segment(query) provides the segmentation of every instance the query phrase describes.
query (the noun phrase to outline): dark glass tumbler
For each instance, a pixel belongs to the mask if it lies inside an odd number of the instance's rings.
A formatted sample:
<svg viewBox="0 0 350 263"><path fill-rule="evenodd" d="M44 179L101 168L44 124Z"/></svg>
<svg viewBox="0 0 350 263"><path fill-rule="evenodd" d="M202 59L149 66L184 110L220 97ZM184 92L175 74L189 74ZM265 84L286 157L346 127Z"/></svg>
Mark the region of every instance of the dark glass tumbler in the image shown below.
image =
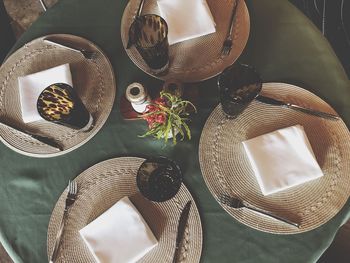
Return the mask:
<svg viewBox="0 0 350 263"><path fill-rule="evenodd" d="M219 93L221 105L223 110L229 117L236 118L240 113L244 111L249 104L258 96L262 88L262 81L259 75L253 67L247 65L241 64L233 64L227 68L219 75L218 80Z"/></svg>
<svg viewBox="0 0 350 263"><path fill-rule="evenodd" d="M46 120L55 123L69 127L75 129L86 131L91 129L93 124L93 118L84 105L74 89L70 85L63 83L56 83L49 86L42 91L37 101L37 109L41 117Z"/></svg>
<svg viewBox="0 0 350 263"><path fill-rule="evenodd" d="M146 63L154 74L158 74L163 73L167 71L169 66L169 55L168 32L168 27L166 22L162 17L153 14L149 14L138 17L135 21L135 44L136 48Z"/></svg>
<svg viewBox="0 0 350 263"><path fill-rule="evenodd" d="M170 199L176 195L181 186L182 180L182 173L178 165L173 161L165 157L158 156L146 159L141 165L138 171L136 180L138 188L143 196L152 201L161 202L166 201Z"/></svg>

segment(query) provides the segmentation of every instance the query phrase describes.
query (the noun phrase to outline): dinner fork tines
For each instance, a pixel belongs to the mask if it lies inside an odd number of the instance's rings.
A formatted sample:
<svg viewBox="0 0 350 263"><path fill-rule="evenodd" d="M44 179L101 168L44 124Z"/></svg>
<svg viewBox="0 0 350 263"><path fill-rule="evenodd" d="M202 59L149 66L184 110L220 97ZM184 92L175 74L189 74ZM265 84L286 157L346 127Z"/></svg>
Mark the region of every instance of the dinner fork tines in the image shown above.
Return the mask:
<svg viewBox="0 0 350 263"><path fill-rule="evenodd" d="M68 211L69 207L73 204L76 198L77 192L77 185L76 181L69 181L68 190L67 199L66 197L65 211Z"/></svg>
<svg viewBox="0 0 350 263"><path fill-rule="evenodd" d="M252 206L240 199L239 198L223 194L219 196L219 202L233 208L246 208L265 215L286 223L295 227L299 227L301 226L297 223L293 222L290 220L280 216L274 214L265 210Z"/></svg>
<svg viewBox="0 0 350 263"><path fill-rule="evenodd" d="M233 33L234 19L235 21L237 7L239 3L237 3L241 0L236 0L233 8L230 20L230 26L227 35L226 39L224 40L222 49L221 54L223 56L228 56L232 48L233 37Z"/></svg>
<svg viewBox="0 0 350 263"><path fill-rule="evenodd" d="M58 254L59 248L61 242L61 238L63 231L65 223L68 213L67 213L70 207L72 206L76 199L78 190L76 181L69 181L68 187L68 191L67 196L65 202L65 206L59 229L56 236L53 252L50 259L50 263L54 263L56 259Z"/></svg>

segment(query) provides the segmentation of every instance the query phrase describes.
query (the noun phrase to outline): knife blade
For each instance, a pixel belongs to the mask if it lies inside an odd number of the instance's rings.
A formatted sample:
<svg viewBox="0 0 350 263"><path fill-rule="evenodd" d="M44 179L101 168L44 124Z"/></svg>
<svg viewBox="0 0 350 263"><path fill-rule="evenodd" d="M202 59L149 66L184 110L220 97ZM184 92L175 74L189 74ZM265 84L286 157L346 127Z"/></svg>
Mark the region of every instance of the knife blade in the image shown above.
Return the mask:
<svg viewBox="0 0 350 263"><path fill-rule="evenodd" d="M48 145L57 149L61 151L63 150L61 145L60 145L52 139L50 138L35 134L30 133L25 130L21 129L10 124L5 122L2 120L1 122L0 120L0 125L2 125L8 127L12 129L20 132L27 135L44 144Z"/></svg>
<svg viewBox="0 0 350 263"><path fill-rule="evenodd" d="M177 230L176 245L176 246L173 258L173 263L175 263L177 260L179 256L181 242L182 242L186 227L188 219L190 209L191 205L191 201L192 200L188 201L182 211L180 216Z"/></svg>
<svg viewBox="0 0 350 263"><path fill-rule="evenodd" d="M307 108L290 103L289 103L272 98L261 95L258 95L256 98L258 101L263 103L288 108L295 110L316 116L328 119L336 120L340 119L340 117L336 115L324 112L318 111L313 109Z"/></svg>

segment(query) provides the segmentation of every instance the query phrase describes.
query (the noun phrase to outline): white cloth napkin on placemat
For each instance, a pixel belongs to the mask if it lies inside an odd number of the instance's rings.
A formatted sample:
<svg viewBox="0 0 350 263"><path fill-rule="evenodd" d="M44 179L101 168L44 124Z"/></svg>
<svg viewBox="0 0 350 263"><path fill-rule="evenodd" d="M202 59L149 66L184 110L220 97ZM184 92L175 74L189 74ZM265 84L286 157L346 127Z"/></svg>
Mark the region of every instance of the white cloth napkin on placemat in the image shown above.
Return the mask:
<svg viewBox="0 0 350 263"><path fill-rule="evenodd" d="M105 212L85 227L79 231L83 239L97 262L102 263L128 263L135 262L143 257L147 253L155 247L158 243L152 232L141 215L130 201L128 197L124 197Z"/></svg>
<svg viewBox="0 0 350 263"><path fill-rule="evenodd" d="M65 64L56 67L32 74L21 77L18 78L18 83L20 98L22 117L24 123L34 122L42 119L37 110L37 100L40 94L44 89L52 84L59 83L64 83L68 84L72 86L72 78L69 64Z"/></svg>
<svg viewBox="0 0 350 263"><path fill-rule="evenodd" d="M215 23L207 3L205 0L158 0L157 3L160 10L161 17L164 18L168 25L168 40L170 45L186 40L205 35L215 32Z"/></svg>
<svg viewBox="0 0 350 263"><path fill-rule="evenodd" d="M303 128L300 124L275 131L243 142L244 147L262 192L265 196L303 183L323 176L322 171L317 162L310 144Z"/></svg>

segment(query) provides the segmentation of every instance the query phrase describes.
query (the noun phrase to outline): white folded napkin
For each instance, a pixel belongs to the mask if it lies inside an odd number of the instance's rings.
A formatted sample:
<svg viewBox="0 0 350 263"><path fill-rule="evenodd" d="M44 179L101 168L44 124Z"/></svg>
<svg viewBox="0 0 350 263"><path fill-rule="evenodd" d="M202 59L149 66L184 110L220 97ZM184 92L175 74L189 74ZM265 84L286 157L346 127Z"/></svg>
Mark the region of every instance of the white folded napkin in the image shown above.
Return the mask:
<svg viewBox="0 0 350 263"><path fill-rule="evenodd" d="M277 130L273 132L259 136L243 142L244 147L260 187L263 194L266 195L274 193L323 176L323 173L316 160L310 144L303 128L300 124L286 128Z"/></svg>
<svg viewBox="0 0 350 263"><path fill-rule="evenodd" d="M144 220L141 215L130 201L128 197L124 197L105 212L89 224L79 231L83 239L97 262L102 263L127 263L135 262L140 259L153 248L158 244L158 243L152 232Z"/></svg>
<svg viewBox="0 0 350 263"><path fill-rule="evenodd" d="M170 45L186 40L205 35L215 32L215 23L207 3L205 0L158 0L157 3L160 10L161 17L164 18L168 25L168 40Z"/></svg>
<svg viewBox="0 0 350 263"><path fill-rule="evenodd" d="M52 84L57 83L64 83L68 84L72 86L72 78L69 64L65 64L56 67L32 74L21 77L18 78L18 83L22 115L23 122L26 123L37 121L42 119L37 110L37 100L41 92L47 87Z"/></svg>

